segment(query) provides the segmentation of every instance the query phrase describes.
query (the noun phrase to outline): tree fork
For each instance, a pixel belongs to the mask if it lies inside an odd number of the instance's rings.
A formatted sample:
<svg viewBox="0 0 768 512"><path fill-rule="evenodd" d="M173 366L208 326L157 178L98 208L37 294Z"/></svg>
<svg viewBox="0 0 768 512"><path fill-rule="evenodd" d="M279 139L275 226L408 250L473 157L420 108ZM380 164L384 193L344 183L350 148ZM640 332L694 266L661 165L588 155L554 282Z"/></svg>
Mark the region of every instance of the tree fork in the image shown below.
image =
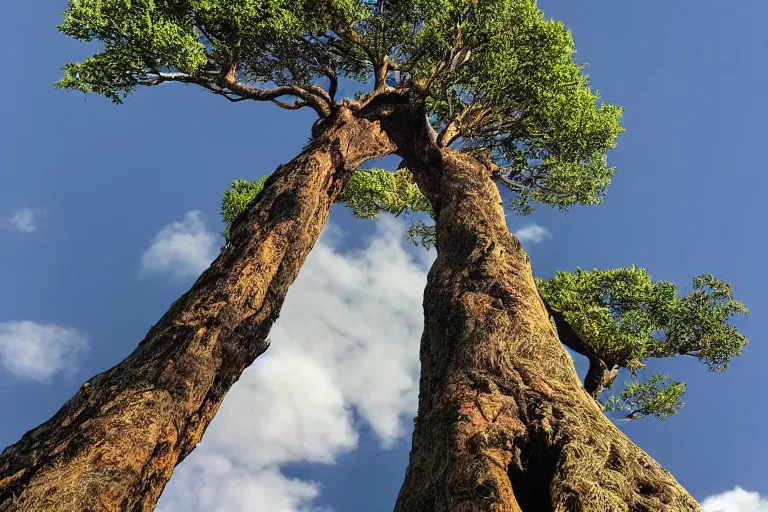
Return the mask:
<svg viewBox="0 0 768 512"><path fill-rule="evenodd" d="M420 186L434 204L437 217L437 259L429 272L424 298L425 323L421 346L421 372L419 406L408 470L395 507L396 512L460 512L469 511L506 512L628 512L699 511L699 506L668 472L632 442L604 416L595 400L582 388L571 359L562 346L535 285L527 254L506 226L501 197L488 168L472 158L423 140L404 155ZM439 162L439 168L422 167L423 162Z"/></svg>
<svg viewBox="0 0 768 512"><path fill-rule="evenodd" d="M364 161L389 154L395 149L377 122L356 118L348 107L340 106L314 140L301 154L272 174L260 195L232 225L229 242L211 265L150 331L135 351L118 365L90 379L51 419L25 434L17 443L6 448L0 456L0 511L152 511L175 466L194 450L228 390L250 364L268 348L267 334L278 316L287 291L326 222L333 203L347 178Z"/></svg>

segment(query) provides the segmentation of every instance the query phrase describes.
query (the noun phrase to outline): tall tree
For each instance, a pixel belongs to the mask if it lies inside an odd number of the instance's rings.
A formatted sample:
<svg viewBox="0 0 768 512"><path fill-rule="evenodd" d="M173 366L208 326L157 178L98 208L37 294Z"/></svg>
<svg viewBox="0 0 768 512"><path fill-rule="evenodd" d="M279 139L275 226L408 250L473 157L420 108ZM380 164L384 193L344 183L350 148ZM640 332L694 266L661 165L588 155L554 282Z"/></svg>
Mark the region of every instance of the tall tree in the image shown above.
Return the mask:
<svg viewBox="0 0 768 512"><path fill-rule="evenodd" d="M195 283L150 330L136 350L116 366L92 378L49 420L31 431L0 454L0 511L152 510L175 466L195 448L229 388L256 357L267 349L266 335L278 316L287 291L326 222L334 200L351 173L364 161L390 154L395 148L375 122L356 117L349 105L335 101L339 76L355 77L370 70L356 45L344 53L331 44L327 35L338 23L353 24L366 16L367 10L354 0L328 2L298 1L231 1L71 0L60 30L83 41L100 41L103 50L82 62L67 65L57 86L102 94L118 103L139 86L151 87L172 82L197 85L229 101L268 101L289 110L312 108L318 115L310 143L300 155L273 173L258 200L231 228L228 246ZM327 83L325 89L311 82L322 75Z"/></svg>
<svg viewBox="0 0 768 512"><path fill-rule="evenodd" d="M349 176L364 160L395 152L400 155L432 207L437 230L414 224L413 235L433 236L439 254L426 289L420 408L411 460L397 510L665 510L696 509L696 505L675 480L613 427L580 384L548 318L523 251L506 229L496 180L512 192L511 207L525 215L536 201L560 207L600 203L614 171L605 160L620 131L620 108L600 102L573 58L573 40L562 24L545 19L532 0L388 0L371 7L356 0L71 0L62 30L78 39L101 41L105 49L83 62L66 66L62 87L103 94L118 102L137 87L176 82L198 85L231 101L270 101L286 109L313 108L318 115L307 150L272 176L241 216L233 220L224 251L188 293L177 301L126 361L93 379L49 421L29 433L0 455L0 510L152 509L174 466L194 448L227 390L265 346L264 339L288 288ZM339 78L366 79L374 81L369 92L337 101Z"/></svg>
<svg viewBox="0 0 768 512"><path fill-rule="evenodd" d="M597 203L611 172L604 159L619 132L617 108L597 104L573 58L572 38L560 24L545 20L532 2L506 2L484 12L479 4L456 3L444 6L451 13L453 24L443 26L447 43L438 49L444 64L426 69L409 90L392 92L403 102L380 120L435 211L437 259L429 273L424 302L425 323L421 346L421 372L419 408L408 469L394 510L401 512L432 511L613 510L699 510L698 504L664 469L619 431L581 386L572 363L560 342L534 281L526 253L507 229L496 179L514 192L513 206L524 213L530 210L530 199L566 207L576 203ZM479 27L507 27L499 31L466 30L465 20L483 19Z"/></svg>
<svg viewBox="0 0 768 512"><path fill-rule="evenodd" d="M408 469L395 511L458 510L511 511L552 510L556 511L699 510L697 503L664 469L618 430L581 386L571 360L559 340L536 287L526 253L507 228L498 191L488 166L453 150L439 148L441 165L428 174L440 195L435 197L437 258L429 273L424 302L425 324L422 340L419 408Z"/></svg>

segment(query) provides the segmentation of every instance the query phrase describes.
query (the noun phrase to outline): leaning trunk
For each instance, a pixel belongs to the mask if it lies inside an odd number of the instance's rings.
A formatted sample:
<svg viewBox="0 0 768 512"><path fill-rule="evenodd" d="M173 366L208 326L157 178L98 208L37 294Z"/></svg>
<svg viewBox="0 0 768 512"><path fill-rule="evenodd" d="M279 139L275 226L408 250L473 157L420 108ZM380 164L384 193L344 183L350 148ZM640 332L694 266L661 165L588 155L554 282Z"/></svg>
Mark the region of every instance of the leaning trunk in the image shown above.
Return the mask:
<svg viewBox="0 0 768 512"><path fill-rule="evenodd" d="M421 347L421 373L419 407L408 470L395 507L396 512L530 512L699 511L696 501L660 465L635 445L604 416L595 400L581 387L571 359L563 348L536 288L528 257L506 226L500 194L486 167L470 157L429 144L405 160L437 209L437 258L430 271L424 298L425 323ZM437 170L420 168L430 151L439 151Z"/></svg>
<svg viewBox="0 0 768 512"><path fill-rule="evenodd" d="M363 161L392 153L393 147L377 123L356 118L342 106L310 146L288 164L281 167L270 177L261 195L232 226L228 245L185 295L176 301L130 356L113 368L90 379L49 421L30 431L0 454L0 511L152 511L175 466L196 447L226 393L247 367L268 348L267 334L279 314L285 295L325 224L332 205L347 178Z"/></svg>

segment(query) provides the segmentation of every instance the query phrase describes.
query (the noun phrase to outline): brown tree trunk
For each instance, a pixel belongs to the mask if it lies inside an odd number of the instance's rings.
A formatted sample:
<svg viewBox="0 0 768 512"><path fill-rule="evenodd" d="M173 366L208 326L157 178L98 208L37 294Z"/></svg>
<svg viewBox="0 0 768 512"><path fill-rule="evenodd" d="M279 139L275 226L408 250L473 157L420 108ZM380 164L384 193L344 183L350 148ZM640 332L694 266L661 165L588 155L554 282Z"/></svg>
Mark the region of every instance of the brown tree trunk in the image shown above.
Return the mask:
<svg viewBox="0 0 768 512"><path fill-rule="evenodd" d="M30 431L0 454L0 511L69 511L152 511L175 466L195 448L225 395L244 370L268 347L267 334L279 314L286 293L326 223L332 204L347 178L363 161L392 153L394 148L377 123L354 117L349 109L342 106L310 146L271 176L259 198L232 226L229 244L186 294L176 301L131 355L113 368L90 379L49 421Z"/></svg>
<svg viewBox="0 0 768 512"><path fill-rule="evenodd" d="M421 373L419 407L408 470L395 507L395 512L579 512L651 512L700 510L696 502L670 474L614 426L580 384L570 357L562 346L535 285L528 257L506 226L501 197L487 167L471 157L428 143L404 155L420 186L437 207L437 258L429 273L424 299L425 323L421 346Z"/></svg>

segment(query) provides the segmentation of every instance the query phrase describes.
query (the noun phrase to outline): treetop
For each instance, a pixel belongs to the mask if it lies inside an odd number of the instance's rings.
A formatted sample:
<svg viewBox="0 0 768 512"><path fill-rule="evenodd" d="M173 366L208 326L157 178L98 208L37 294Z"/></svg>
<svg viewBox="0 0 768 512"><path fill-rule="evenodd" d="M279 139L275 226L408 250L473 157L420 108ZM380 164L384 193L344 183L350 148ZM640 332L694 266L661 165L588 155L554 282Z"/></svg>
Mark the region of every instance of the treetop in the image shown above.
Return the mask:
<svg viewBox="0 0 768 512"><path fill-rule="evenodd" d="M347 0L70 0L60 31L79 40L101 42L101 50L82 62L66 64L59 87L102 94L118 104L139 86L154 86L169 82L193 83L231 101L270 101L286 109L313 108L320 117L328 117L345 102L337 100L340 77L373 84L358 104L383 90L395 89L421 99L440 144L456 149L487 152L499 168L495 176L513 192L512 206L521 214L530 213L532 201L561 207L601 202L614 171L605 158L621 131L621 107L600 102L600 94L592 91L582 66L574 62L574 43L570 32L559 22L546 19L533 0L387 0L386 4Z"/></svg>

